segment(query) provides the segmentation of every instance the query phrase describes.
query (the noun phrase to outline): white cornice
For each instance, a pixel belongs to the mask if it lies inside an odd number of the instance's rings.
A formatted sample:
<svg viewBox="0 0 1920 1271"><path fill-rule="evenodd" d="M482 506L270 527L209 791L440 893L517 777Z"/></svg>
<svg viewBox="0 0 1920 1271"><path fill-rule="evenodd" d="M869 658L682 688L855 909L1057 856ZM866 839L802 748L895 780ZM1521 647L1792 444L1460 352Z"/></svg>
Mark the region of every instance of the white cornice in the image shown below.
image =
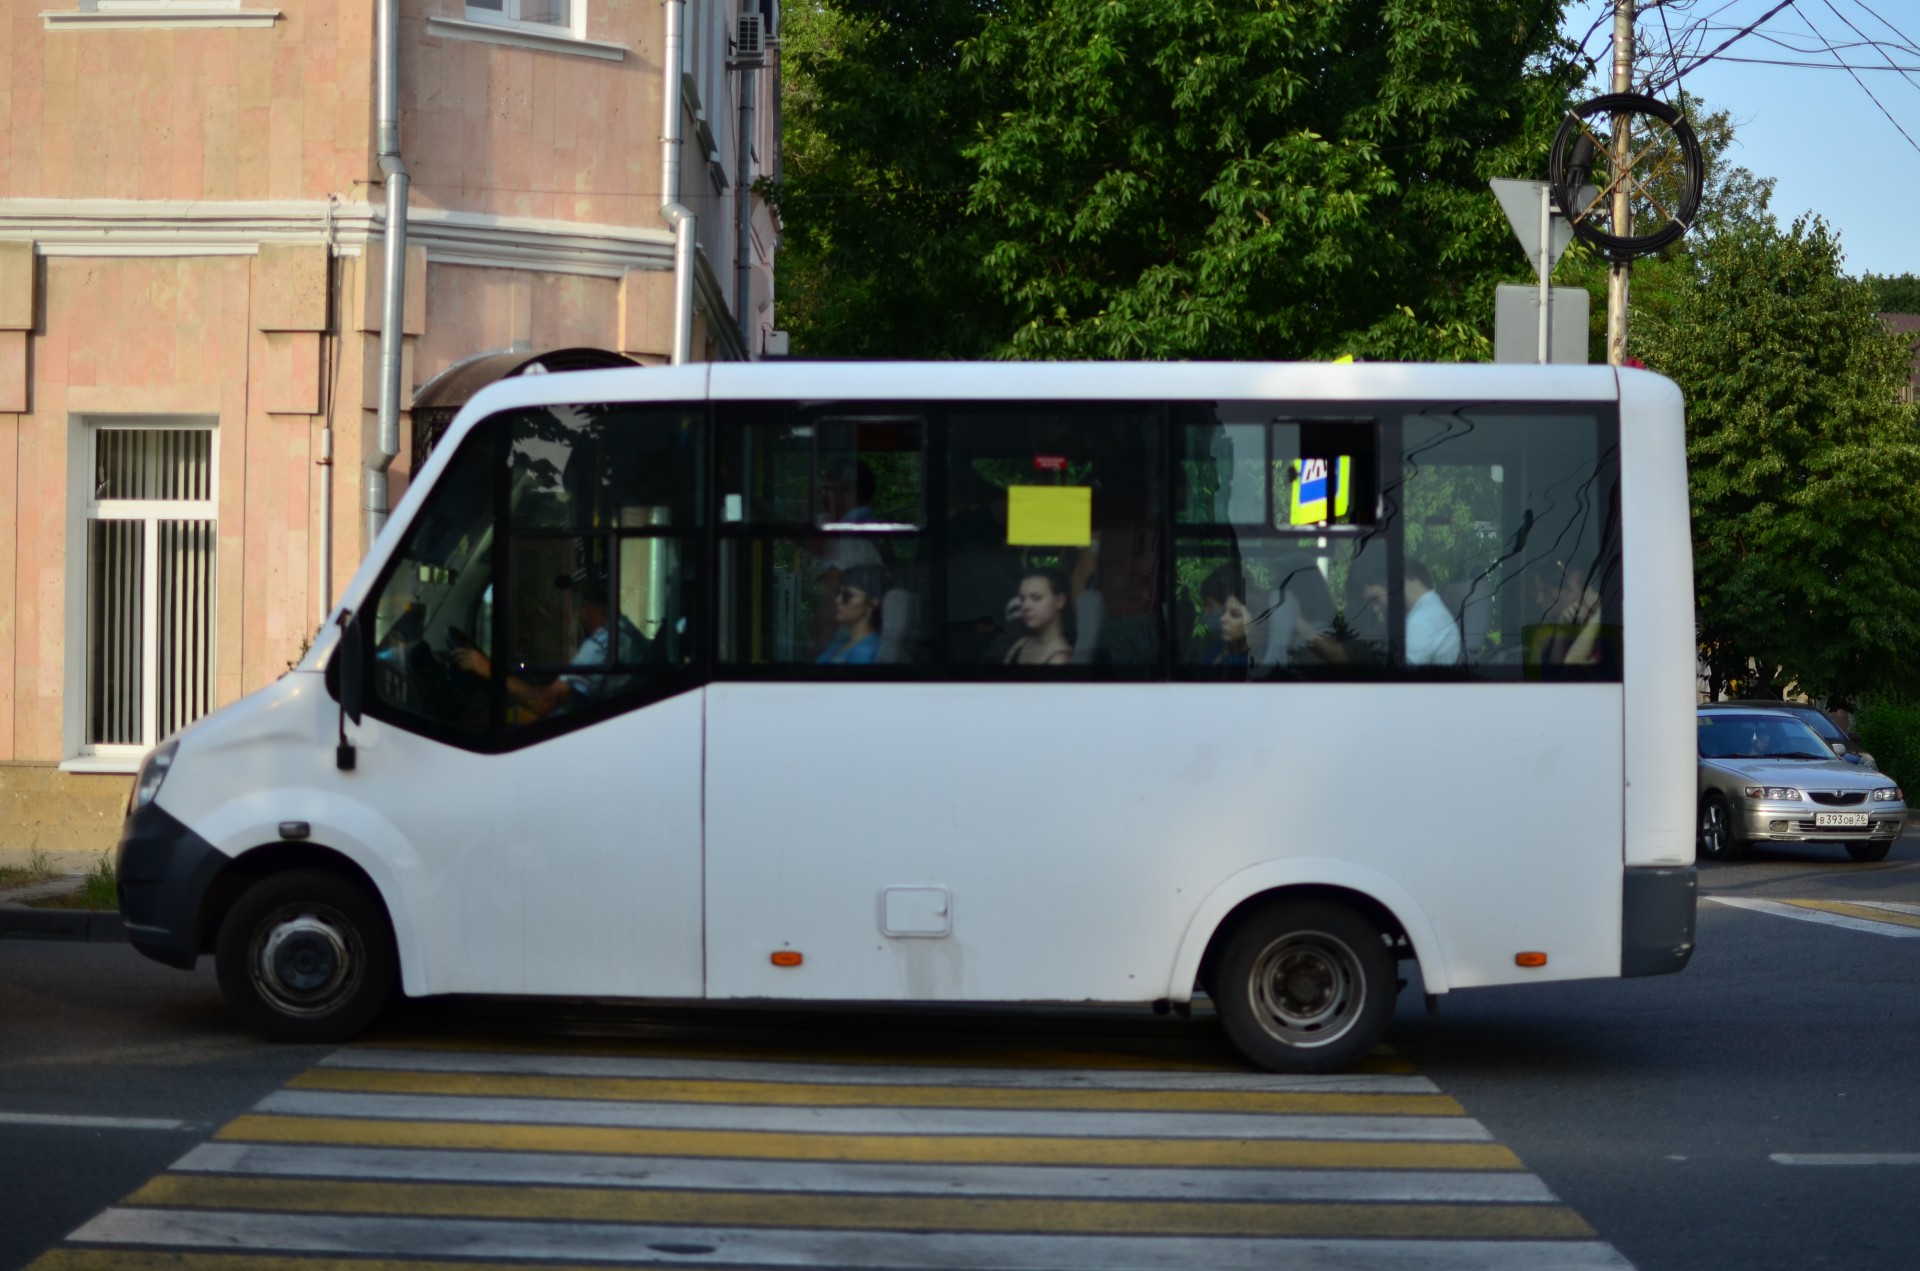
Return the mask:
<svg viewBox="0 0 1920 1271"><path fill-rule="evenodd" d="M256 254L263 243L334 242L344 255L358 255L362 244L384 238L384 209L364 204L329 204L325 201L168 201L0 199L0 241L32 241L42 256L207 256ZM409 243L427 248L429 262L618 278L631 268L670 268L674 235L665 229L506 216L418 207L408 217Z"/></svg>
<svg viewBox="0 0 1920 1271"><path fill-rule="evenodd" d="M151 9L81 10L40 11L44 29L52 30L75 30L146 29L176 27L270 27L282 16L280 10L266 9L250 10L233 7L209 7L200 8L155 7Z"/></svg>
<svg viewBox="0 0 1920 1271"><path fill-rule="evenodd" d="M532 30L523 24L509 25L476 22L430 15L425 33L435 37L477 41L572 56L580 56L615 61L623 60L626 54L625 46L586 40L572 35Z"/></svg>

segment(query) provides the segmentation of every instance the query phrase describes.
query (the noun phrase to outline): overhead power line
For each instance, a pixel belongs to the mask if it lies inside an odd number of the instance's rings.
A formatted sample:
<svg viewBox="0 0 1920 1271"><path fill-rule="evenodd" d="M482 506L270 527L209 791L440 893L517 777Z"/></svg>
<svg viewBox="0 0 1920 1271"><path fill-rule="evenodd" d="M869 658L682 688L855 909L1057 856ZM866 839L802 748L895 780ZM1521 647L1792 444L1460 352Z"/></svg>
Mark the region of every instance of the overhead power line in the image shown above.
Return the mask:
<svg viewBox="0 0 1920 1271"><path fill-rule="evenodd" d="M1913 138L1852 68L1848 68L1848 73L1888 119L1911 147L1920 153L1920 142L1916 142ZM1785 0L1813 34L1824 42L1824 38L1794 0ZM1836 60L1842 60L1835 53Z"/></svg>

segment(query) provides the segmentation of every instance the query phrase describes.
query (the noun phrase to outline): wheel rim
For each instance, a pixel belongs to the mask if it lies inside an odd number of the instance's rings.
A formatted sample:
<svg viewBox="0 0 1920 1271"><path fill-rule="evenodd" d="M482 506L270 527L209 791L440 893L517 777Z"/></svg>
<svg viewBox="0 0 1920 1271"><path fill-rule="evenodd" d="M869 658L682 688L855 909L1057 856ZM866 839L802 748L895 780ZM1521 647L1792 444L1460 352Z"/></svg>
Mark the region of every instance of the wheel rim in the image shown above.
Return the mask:
<svg viewBox="0 0 1920 1271"><path fill-rule="evenodd" d="M1709 801L1702 807L1700 833L1700 847L1702 854L1712 858L1717 858L1724 854L1727 836L1726 812L1717 801Z"/></svg>
<svg viewBox="0 0 1920 1271"><path fill-rule="evenodd" d="M1351 1031L1363 1013L1367 992L1367 975L1357 955L1344 941L1322 932L1293 932L1269 943L1254 960L1247 985L1256 1018L1267 1035L1291 1047L1308 1049L1330 1045Z"/></svg>
<svg viewBox="0 0 1920 1271"><path fill-rule="evenodd" d="M284 906L256 928L247 963L255 987L266 1002L285 1014L300 1016L326 1015L354 995L364 974L364 952L357 929L343 915L323 905Z"/></svg>

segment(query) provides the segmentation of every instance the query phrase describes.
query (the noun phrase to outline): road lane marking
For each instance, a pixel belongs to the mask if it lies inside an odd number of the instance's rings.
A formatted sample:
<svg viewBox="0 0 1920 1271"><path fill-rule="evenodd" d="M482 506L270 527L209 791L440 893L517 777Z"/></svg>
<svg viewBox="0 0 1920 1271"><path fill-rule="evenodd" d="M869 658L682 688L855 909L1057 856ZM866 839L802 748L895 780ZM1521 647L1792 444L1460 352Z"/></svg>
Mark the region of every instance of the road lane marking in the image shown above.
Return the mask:
<svg viewBox="0 0 1920 1271"><path fill-rule="evenodd" d="M1308 1140L1099 1138L987 1135L923 1136L630 1129L598 1125L554 1126L453 1120L415 1121L253 1113L237 1118L214 1137L220 1141L329 1144L618 1155L828 1161L1252 1168L1514 1170L1525 1168L1509 1148L1490 1142L1419 1142Z"/></svg>
<svg viewBox="0 0 1920 1271"><path fill-rule="evenodd" d="M1903 926L1891 920L1866 919L1829 911L1822 906L1833 902L1785 901L1717 896L1707 897L1717 904L1879 935L1905 938L1920 937L1920 926Z"/></svg>
<svg viewBox="0 0 1920 1271"><path fill-rule="evenodd" d="M179 1131L194 1128L190 1122L169 1119L16 1113L0 1112L0 1125L12 1125L74 1128L124 1129L146 1131Z"/></svg>
<svg viewBox="0 0 1920 1271"><path fill-rule="evenodd" d="M1913 903L1876 900L1857 900L1852 903L1869 908L1915 916L1920 916L1920 903Z"/></svg>
<svg viewBox="0 0 1920 1271"><path fill-rule="evenodd" d="M369 1071L321 1067L298 1075L287 1084L291 1089L365 1093L674 1104L865 1108L872 1107L1068 1112L1204 1112L1246 1114L1465 1116L1456 1099L1440 1094L1357 1094L1338 1092L1058 1089L939 1087L885 1083L836 1084L738 1080L722 1081L621 1077L571 1077L534 1074L471 1072L449 1073L390 1070Z"/></svg>
<svg viewBox="0 0 1920 1271"><path fill-rule="evenodd" d="M1410 1170L1100 1167L784 1161L765 1159L691 1158L233 1143L200 1144L171 1167L175 1172L326 1178L348 1178L729 1191L902 1193L943 1195L1169 1199L1232 1201L1392 1201L1446 1203L1557 1203L1557 1198L1536 1175L1518 1172Z"/></svg>
<svg viewBox="0 0 1920 1271"><path fill-rule="evenodd" d="M1794 1166L1857 1166L1920 1165L1920 1153L1780 1153L1772 1154L1770 1159L1778 1164Z"/></svg>
<svg viewBox="0 0 1920 1271"><path fill-rule="evenodd" d="M1351 1073L1282 1075L1259 1072L1126 1071L1094 1068L1016 1069L977 1067L921 1067L685 1059L569 1053L518 1054L495 1051L421 1051L357 1046L345 1048L322 1059L320 1067L453 1072L520 1073L550 1076L678 1079L722 1082L776 1079L786 1083L932 1085L988 1088L1219 1091L1385 1094L1436 1094L1439 1089L1427 1078L1419 1075Z"/></svg>
<svg viewBox="0 0 1920 1271"><path fill-rule="evenodd" d="M1012 1111L902 1107L800 1107L623 1103L606 1101L370 1094L284 1089L266 1097L255 1107L264 1112L298 1115L603 1126L660 1129L810 1131L854 1134L1051 1136L1154 1138L1240 1138L1483 1140L1491 1136L1476 1122L1463 1116L1349 1116L1343 1115Z"/></svg>
<svg viewBox="0 0 1920 1271"><path fill-rule="evenodd" d="M1026 1271L1163 1271L1167 1268L1293 1266L1342 1271L1536 1271L1632 1271L1630 1263L1599 1241L1467 1241L1058 1236L1030 1234L937 1234L828 1232L635 1226L622 1224L541 1224L123 1209L114 1207L77 1230L74 1239L100 1244L139 1244L169 1248L198 1246L418 1258L480 1256L682 1267L689 1252L699 1251L702 1262L767 1267L850 1267L865 1271L967 1267L1018 1267ZM313 1263L288 1261L284 1271L312 1271Z"/></svg>
<svg viewBox="0 0 1920 1271"><path fill-rule="evenodd" d="M1873 922L1920 929L1920 917L1881 906L1848 901L1806 899L1788 902L1809 909L1862 919Z"/></svg>

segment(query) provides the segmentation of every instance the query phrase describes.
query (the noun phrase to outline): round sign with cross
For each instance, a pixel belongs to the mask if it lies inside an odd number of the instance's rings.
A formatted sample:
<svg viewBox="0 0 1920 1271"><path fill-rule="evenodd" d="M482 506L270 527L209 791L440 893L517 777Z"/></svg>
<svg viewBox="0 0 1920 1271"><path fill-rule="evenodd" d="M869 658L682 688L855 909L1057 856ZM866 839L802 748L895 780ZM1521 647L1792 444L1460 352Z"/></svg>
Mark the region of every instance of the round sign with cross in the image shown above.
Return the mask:
<svg viewBox="0 0 1920 1271"><path fill-rule="evenodd" d="M1555 202L1577 236L1616 262L1656 252L1680 238L1693 223L1704 185L1704 165L1698 140L1685 115L1671 105L1638 93L1602 94L1570 110L1554 140L1550 155L1549 179Z"/></svg>

